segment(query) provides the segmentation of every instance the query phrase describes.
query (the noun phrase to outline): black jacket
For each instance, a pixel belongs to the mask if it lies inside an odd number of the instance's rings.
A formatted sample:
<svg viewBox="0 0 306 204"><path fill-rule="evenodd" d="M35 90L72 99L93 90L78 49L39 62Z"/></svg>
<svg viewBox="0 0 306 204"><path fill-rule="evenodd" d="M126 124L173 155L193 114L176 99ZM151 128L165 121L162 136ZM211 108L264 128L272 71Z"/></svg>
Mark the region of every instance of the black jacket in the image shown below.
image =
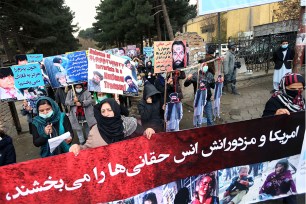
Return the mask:
<svg viewBox="0 0 306 204"><path fill-rule="evenodd" d="M278 48L273 54L273 60L275 64L275 65L274 69L279 70L282 66L284 62L286 69L291 69L291 62L294 58L295 53L293 49L288 48L287 51L284 61L283 58L283 54L281 48Z"/></svg>
<svg viewBox="0 0 306 204"><path fill-rule="evenodd" d="M138 105L138 110L141 117L141 119L142 125L144 129L149 128L149 127L154 129L156 131L154 132L159 132L163 131L163 125L161 103L162 105L161 100L160 92L156 89L154 85L147 83L144 88L143 97L141 100ZM153 99L151 104L146 103L146 101L148 97L152 97L152 99Z"/></svg>
<svg viewBox="0 0 306 204"><path fill-rule="evenodd" d="M0 143L0 166L4 166L4 165L16 163L16 154L15 149L13 144L12 139L10 136L3 134L1 134L0 137L1 138Z"/></svg>

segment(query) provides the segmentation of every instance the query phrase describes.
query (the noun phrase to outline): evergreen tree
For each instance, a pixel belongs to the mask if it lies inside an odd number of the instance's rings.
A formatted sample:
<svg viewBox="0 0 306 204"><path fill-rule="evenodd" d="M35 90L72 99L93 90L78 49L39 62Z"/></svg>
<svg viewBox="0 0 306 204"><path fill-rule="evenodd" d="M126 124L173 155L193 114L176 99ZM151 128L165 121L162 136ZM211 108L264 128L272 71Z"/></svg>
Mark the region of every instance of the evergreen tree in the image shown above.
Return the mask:
<svg viewBox="0 0 306 204"><path fill-rule="evenodd" d="M75 14L70 9L70 8L64 5L64 0L22 0L18 1L10 0L0 1L0 12L2 15L2 20L0 29L4 32L4 35L14 41L18 46L20 53L31 52L44 54L46 56L65 53L65 52L79 49L78 48L78 40L73 37L72 33L77 31L77 27L71 23Z"/></svg>

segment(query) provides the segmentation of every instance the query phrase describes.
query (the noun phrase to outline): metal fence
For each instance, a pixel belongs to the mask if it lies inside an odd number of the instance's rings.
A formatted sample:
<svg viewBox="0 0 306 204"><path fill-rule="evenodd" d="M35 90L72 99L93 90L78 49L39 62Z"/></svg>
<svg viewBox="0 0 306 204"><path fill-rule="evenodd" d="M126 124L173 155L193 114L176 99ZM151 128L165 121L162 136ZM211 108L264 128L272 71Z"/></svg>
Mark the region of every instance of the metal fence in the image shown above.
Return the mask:
<svg viewBox="0 0 306 204"><path fill-rule="evenodd" d="M294 49L295 44L296 40L296 32L292 32L288 33L276 34L270 35L251 38L249 37L231 38L231 43L235 43L237 48L237 58L244 58L246 65L247 70L258 71L263 70L267 71L274 68L274 63L272 59L274 51L279 48L281 40L285 39L289 42L289 46ZM218 50L218 44L208 43L207 46L211 46Z"/></svg>
<svg viewBox="0 0 306 204"><path fill-rule="evenodd" d="M237 57L244 58L246 64L247 70L257 71L261 70L265 70L267 73L269 69L274 69L274 63L272 59L274 51L275 51L279 48L281 40L285 39L289 42L289 46L294 49L296 38L296 32L291 32L293 33L280 34L257 37L252 39L248 38L243 38L231 39L237 46Z"/></svg>

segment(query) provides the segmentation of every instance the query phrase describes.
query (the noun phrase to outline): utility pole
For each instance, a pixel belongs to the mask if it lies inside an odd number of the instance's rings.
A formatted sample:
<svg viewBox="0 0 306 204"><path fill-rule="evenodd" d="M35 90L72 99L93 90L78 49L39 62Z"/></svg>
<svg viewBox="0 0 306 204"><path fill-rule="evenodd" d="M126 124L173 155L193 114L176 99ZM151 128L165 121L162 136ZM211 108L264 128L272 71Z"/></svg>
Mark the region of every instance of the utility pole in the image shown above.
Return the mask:
<svg viewBox="0 0 306 204"><path fill-rule="evenodd" d="M305 54L306 38L305 34L306 30L306 15L305 11L306 1L304 0L305 1L301 1L301 6L299 22L299 27L297 35L296 43L295 48L295 56L293 62L293 67L292 72L294 73L298 73L301 69L303 62L304 64Z"/></svg>

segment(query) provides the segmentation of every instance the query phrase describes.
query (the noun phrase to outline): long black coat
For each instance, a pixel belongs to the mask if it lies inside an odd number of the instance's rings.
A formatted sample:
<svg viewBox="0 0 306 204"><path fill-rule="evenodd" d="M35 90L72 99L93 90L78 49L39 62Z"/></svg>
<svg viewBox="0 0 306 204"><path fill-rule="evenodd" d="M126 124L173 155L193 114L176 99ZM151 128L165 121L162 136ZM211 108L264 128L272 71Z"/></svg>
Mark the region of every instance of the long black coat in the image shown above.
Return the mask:
<svg viewBox="0 0 306 204"><path fill-rule="evenodd" d="M13 145L12 139L11 137L7 135L1 134L0 137L1 138L0 143L0 166L3 166L9 164L16 163L16 154L15 149Z"/></svg>

